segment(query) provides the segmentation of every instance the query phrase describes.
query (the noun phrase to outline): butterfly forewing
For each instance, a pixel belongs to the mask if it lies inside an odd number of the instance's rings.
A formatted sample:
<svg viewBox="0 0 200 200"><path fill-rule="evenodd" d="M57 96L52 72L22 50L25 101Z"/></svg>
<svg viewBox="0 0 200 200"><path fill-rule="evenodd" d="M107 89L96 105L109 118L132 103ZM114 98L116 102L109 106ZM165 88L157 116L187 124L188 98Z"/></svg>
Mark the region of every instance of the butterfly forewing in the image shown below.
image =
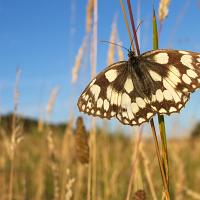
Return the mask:
<svg viewBox="0 0 200 200"><path fill-rule="evenodd" d="M79 110L93 116L98 116L102 118L110 118L115 116L121 123L131 125L139 125L144 122L149 121L149 119L157 113L160 114L170 114L174 112L179 112L188 100L190 96L190 93L200 87L200 54L188 51L183 51L163 49L158 49L160 50L150 51L145 53L138 57L137 63L130 62L131 58L129 56L129 61L123 61L115 63L111 65L93 79L83 92L78 101Z"/></svg>
<svg viewBox="0 0 200 200"><path fill-rule="evenodd" d="M114 95L114 91L118 91L119 94L120 92L120 74L124 74L123 73L125 67L126 69L127 61L121 61L123 62L118 62L108 67L102 72L93 79L83 92L80 97L78 101L78 106L80 111L85 112L91 115L98 116L102 118L110 118L116 114L118 110L118 106L111 106L110 101L111 96L112 92ZM114 84L116 88L112 88Z"/></svg>

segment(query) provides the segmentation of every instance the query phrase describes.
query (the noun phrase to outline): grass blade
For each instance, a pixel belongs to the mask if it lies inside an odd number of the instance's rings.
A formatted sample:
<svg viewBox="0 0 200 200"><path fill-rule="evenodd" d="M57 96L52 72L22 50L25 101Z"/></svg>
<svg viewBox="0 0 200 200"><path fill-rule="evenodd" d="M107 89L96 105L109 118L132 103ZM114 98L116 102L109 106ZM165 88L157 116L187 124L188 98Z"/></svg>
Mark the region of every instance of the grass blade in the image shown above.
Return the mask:
<svg viewBox="0 0 200 200"><path fill-rule="evenodd" d="M159 126L162 148L161 160L163 169L164 169L164 177L167 184L167 188L164 189L169 191L169 174L168 159L167 142L166 133L164 117L163 115L158 115L158 118ZM157 24L156 19L155 10L153 10L153 50L158 49L158 37Z"/></svg>

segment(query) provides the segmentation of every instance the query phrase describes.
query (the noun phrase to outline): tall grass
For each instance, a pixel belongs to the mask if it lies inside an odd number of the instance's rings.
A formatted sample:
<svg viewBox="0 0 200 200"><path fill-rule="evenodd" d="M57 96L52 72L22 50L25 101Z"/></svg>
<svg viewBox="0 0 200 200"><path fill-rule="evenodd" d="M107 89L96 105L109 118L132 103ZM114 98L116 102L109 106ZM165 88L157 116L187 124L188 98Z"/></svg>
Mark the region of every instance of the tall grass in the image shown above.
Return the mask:
<svg viewBox="0 0 200 200"><path fill-rule="evenodd" d="M24 140L18 147L15 162L15 170L13 182L13 198L17 198L24 199L26 195L26 199L54 199L55 186L54 183L57 178L59 186L58 194L62 200L67 196L69 198L79 200L87 198L87 180L88 176L87 169L87 164L81 164L76 154L75 145L74 141L76 136L71 128L67 132L54 129L53 135L54 147L56 154L56 158L58 177L54 177L50 164L49 151L47 147L46 135L48 134L48 130L44 129L42 133L33 128L24 135ZM125 199L130 177L132 155L136 142L130 142L130 138L119 133L115 135L109 135L108 131L104 129L99 129L97 136L97 195L97 199L114 200L118 200ZM171 179L171 185L170 190L172 195L172 199L185 199L189 200L196 199L200 193L198 184L200 179L199 175L200 167L200 163L199 159L200 149L198 144L200 141L197 139L191 141L191 139L176 139L169 141L168 145L172 156L170 177ZM129 198L131 199L137 189L142 187L146 195L146 199L150 200L161 199L162 195L162 183L160 179L158 166L155 157L155 151L153 141L148 139L143 138L142 142L139 149L137 163L141 172L137 172L137 164L136 166L134 182L134 191ZM8 153L0 154L0 180L1 184L0 193L1 199L8 199L9 177L8 162L10 159ZM0 150L4 153L4 144L5 140L1 136L0 143ZM64 189L62 197L62 183ZM61 155L64 149L65 155ZM1 126L8 135L9 133Z"/></svg>
<svg viewBox="0 0 200 200"><path fill-rule="evenodd" d="M137 129L133 140L128 136L123 135L118 129L115 134L110 134L106 128L97 128L94 120L89 129L86 129L82 118L78 118L77 123L74 130L74 118L68 121L64 130L58 126L54 127L50 122L52 112L55 105L58 93L58 88L53 89L47 104L45 124L41 119L38 124L38 128L33 126L31 129L23 131L23 119L19 120L17 113L18 108L19 88L19 74L17 74L16 85L14 92L14 112L12 121L9 125L10 129L4 125L1 118L0 127L0 199L7 200L20 199L41 200L45 199L74 200L80 200L84 199L91 200L119 200L124 199L129 200L134 199L143 200L141 199L155 200L162 199L162 182L159 175L159 169L155 155L155 148L152 140L142 137L143 130ZM171 169L169 173L171 186L170 189L171 199L184 200L200 199L200 192L199 185L200 177L199 173L200 169L199 153L200 155L199 139L193 139L181 138L183 139L169 140L168 147L172 158L168 161L171 165ZM89 40L91 51L91 79L96 74L97 45L98 0L88 0L86 19L86 34L77 55L73 72L73 78L74 84L78 79L78 75L82 62L84 52ZM121 5L130 40L132 43L132 38L125 9L122 1L120 0ZM117 33L117 28L113 28L114 39L118 42L119 36ZM119 58L123 60L123 54L120 47L117 49ZM113 54L117 52L112 52L112 58L109 62L113 62ZM138 49L137 45L131 49ZM20 143L22 137L24 141Z"/></svg>

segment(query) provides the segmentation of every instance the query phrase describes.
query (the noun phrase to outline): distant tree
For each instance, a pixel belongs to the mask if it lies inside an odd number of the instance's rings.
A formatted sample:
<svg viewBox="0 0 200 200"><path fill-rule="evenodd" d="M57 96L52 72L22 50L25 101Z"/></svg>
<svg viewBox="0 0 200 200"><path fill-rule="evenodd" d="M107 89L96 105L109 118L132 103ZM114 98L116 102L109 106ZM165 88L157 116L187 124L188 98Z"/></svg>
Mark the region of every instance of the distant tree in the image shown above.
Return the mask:
<svg viewBox="0 0 200 200"><path fill-rule="evenodd" d="M200 137L200 122L198 123L197 123L191 133L191 137L193 138Z"/></svg>

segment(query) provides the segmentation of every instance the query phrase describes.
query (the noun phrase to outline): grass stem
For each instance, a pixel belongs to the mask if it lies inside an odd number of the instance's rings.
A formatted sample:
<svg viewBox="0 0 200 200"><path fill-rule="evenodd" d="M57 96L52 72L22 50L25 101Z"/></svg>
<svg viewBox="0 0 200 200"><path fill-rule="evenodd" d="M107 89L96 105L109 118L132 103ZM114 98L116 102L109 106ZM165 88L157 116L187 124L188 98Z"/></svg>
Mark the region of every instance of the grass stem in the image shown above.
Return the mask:
<svg viewBox="0 0 200 200"><path fill-rule="evenodd" d="M166 199L169 200L170 200L170 195L168 190L168 186L165 176L164 168L162 162L162 157L161 157L159 145L157 137L154 123L153 119L151 119L150 122L151 127L154 139L156 150L158 161L161 174L164 187L165 191Z"/></svg>
<svg viewBox="0 0 200 200"><path fill-rule="evenodd" d="M135 48L133 43L132 42L133 39L132 38L130 29L127 17L125 9L123 2L123 0L120 0L120 2L123 14L124 18L124 19L128 33L129 38L131 45L133 51L135 51Z"/></svg>
<svg viewBox="0 0 200 200"><path fill-rule="evenodd" d="M127 3L130 17L132 29L135 41L135 43L138 57L140 54L139 44L138 41L137 34L136 30L133 16L132 11L130 0L127 0Z"/></svg>
<svg viewBox="0 0 200 200"><path fill-rule="evenodd" d="M167 141L165 125L164 116L162 115L158 115L159 128L160 132L161 141L162 147L162 155L161 153L162 160L162 164L164 169L164 173L167 184L168 190L169 192L169 167L168 158ZM158 37L157 24L155 11L153 8L153 50L158 49L159 45L158 44Z"/></svg>

